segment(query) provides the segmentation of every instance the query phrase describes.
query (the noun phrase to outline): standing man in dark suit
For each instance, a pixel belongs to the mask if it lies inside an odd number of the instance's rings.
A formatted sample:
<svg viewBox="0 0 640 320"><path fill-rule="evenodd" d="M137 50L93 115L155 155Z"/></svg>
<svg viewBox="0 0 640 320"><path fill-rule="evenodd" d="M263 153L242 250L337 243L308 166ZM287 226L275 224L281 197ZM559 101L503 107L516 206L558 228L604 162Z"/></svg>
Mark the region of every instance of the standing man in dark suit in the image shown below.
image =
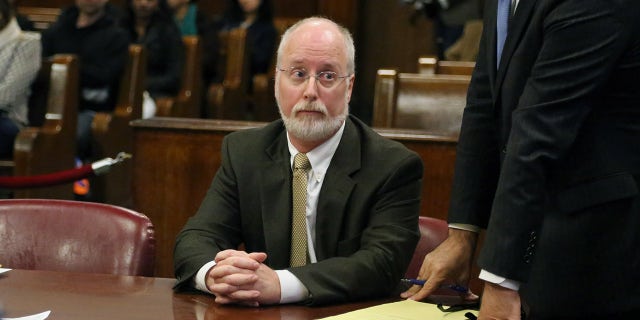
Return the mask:
<svg viewBox="0 0 640 320"><path fill-rule="evenodd" d="M260 128L233 133L225 137L222 148L222 163L200 208L178 235L174 256L178 290L194 287L215 294L217 303L234 303L252 306L296 302L313 305L351 301L384 296L392 293L406 270L419 236L418 228L419 198L423 168L420 158L400 144L383 138L354 117L348 115L348 106L355 78L355 51L352 38L347 30L324 18L309 18L295 24L284 34L278 51L275 93L282 119ZM311 166L309 172L296 176L298 159L306 157ZM307 184L301 192L291 192L300 179ZM300 256L296 255L298 247L292 239L304 241ZM302 237L297 231L299 226L297 217L302 217ZM295 205L301 194L305 199L301 205ZM236 249L243 244L245 252Z"/></svg>
<svg viewBox="0 0 640 320"><path fill-rule="evenodd" d="M417 300L425 297L444 281L467 283L478 229L488 228L479 260L485 282L480 318L519 319L521 303L529 310L531 319L603 319L636 318L640 309L640 193L640 81L640 2L635 0L521 0L511 7L512 14L502 55L498 58L497 13L499 0L487 1L485 25L479 56L469 91L457 153L455 178L449 215L450 237L425 259L419 278L427 280L427 286L412 288L401 296Z"/></svg>

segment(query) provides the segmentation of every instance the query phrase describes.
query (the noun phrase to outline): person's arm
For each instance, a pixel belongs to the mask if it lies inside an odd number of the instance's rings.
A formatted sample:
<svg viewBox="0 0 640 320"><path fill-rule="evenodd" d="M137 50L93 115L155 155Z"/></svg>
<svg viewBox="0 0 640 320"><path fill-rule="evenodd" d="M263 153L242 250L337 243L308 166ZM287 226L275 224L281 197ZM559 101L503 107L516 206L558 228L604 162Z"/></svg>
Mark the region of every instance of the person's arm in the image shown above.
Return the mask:
<svg viewBox="0 0 640 320"><path fill-rule="evenodd" d="M457 147L453 186L448 214L449 237L432 252L426 255L417 278L428 281L425 286L414 286L402 293L401 297L416 300L422 300L434 292L446 281L466 286L469 280L471 267L479 230L486 228L498 174L498 157L494 112L494 107L489 75L493 66L491 55L493 51L489 45L489 28L484 28L480 44L478 57L467 95L467 104L464 111L461 131ZM475 298L469 293L464 297L470 299Z"/></svg>
<svg viewBox="0 0 640 320"><path fill-rule="evenodd" d="M4 77L0 78L0 106L8 106L14 104L18 96L26 93L31 83L35 78L41 66L41 44L38 39L33 41L25 41L15 48L19 53L15 55L16 59L9 64Z"/></svg>

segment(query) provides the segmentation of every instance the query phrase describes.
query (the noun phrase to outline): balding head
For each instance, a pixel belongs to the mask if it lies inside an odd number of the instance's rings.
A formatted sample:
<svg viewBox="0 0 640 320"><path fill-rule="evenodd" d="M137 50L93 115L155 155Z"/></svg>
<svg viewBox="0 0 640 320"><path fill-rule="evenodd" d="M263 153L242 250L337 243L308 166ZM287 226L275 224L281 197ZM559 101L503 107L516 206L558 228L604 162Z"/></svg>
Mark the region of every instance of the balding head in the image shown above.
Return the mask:
<svg viewBox="0 0 640 320"><path fill-rule="evenodd" d="M348 30L340 25L328 19L320 17L310 17L299 21L288 29L283 35L277 53L277 62L280 67L286 47L294 34L299 34L295 36L307 37L307 40L315 41L309 37L340 37L343 43L342 48L347 60L346 71L350 74L355 74L355 48L352 36ZM309 31L317 31L312 33ZM320 40L319 38L314 40ZM319 30L322 32L317 32Z"/></svg>

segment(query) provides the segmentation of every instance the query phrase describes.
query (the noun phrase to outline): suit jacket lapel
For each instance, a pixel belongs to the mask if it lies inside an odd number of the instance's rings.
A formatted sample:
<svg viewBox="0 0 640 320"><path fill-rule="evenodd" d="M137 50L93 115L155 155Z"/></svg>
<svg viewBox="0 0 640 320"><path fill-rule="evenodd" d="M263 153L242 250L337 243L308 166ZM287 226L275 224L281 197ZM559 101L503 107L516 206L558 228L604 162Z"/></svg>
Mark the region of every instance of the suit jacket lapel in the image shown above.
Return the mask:
<svg viewBox="0 0 640 320"><path fill-rule="evenodd" d="M342 224L348 201L355 184L350 175L361 168L361 147L359 134L353 122L347 118L345 129L339 145L332 159L329 167L324 179L318 203L316 221L315 250L318 260L323 260L329 257L335 256L337 245Z"/></svg>
<svg viewBox="0 0 640 320"><path fill-rule="evenodd" d="M283 130L274 143L265 150L272 161L265 164L264 169L260 172L262 183L260 187L260 198L262 201L262 216L264 227L264 233L266 249L270 253L268 257L268 263L275 269L282 269L289 266L290 239L291 217L291 180L290 157L287 145L286 135Z"/></svg>
<svg viewBox="0 0 640 320"><path fill-rule="evenodd" d="M520 40L528 26L535 6L536 0L520 0L518 4L514 15L508 27L508 35L505 42L501 59L497 74L496 83L496 88L495 92L500 92L501 87L509 64L512 56ZM495 49L495 38L496 32L494 31L494 39L493 43Z"/></svg>

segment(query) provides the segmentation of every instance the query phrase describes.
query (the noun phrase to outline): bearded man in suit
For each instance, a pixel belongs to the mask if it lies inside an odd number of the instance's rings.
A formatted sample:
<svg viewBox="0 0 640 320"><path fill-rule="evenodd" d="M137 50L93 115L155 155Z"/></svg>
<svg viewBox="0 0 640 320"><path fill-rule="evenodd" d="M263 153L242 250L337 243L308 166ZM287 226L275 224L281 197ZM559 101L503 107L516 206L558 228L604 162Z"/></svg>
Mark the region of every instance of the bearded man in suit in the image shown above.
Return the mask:
<svg viewBox="0 0 640 320"><path fill-rule="evenodd" d="M314 305L360 300L390 295L397 286L409 263L419 237L418 218L423 165L419 157L399 143L384 139L356 118L347 114L354 81L355 51L352 37L346 29L327 19L314 17L298 22L284 34L278 50L275 94L282 118L263 127L229 134L222 144L222 163L200 208L178 235L174 258L178 290L194 288L215 294L217 303L256 306L268 304L295 303ZM305 243L301 262L294 262L293 225L297 205L292 204L293 167L299 154L305 155L312 168L304 174L306 202L302 205ZM242 244L246 252L236 249Z"/></svg>

